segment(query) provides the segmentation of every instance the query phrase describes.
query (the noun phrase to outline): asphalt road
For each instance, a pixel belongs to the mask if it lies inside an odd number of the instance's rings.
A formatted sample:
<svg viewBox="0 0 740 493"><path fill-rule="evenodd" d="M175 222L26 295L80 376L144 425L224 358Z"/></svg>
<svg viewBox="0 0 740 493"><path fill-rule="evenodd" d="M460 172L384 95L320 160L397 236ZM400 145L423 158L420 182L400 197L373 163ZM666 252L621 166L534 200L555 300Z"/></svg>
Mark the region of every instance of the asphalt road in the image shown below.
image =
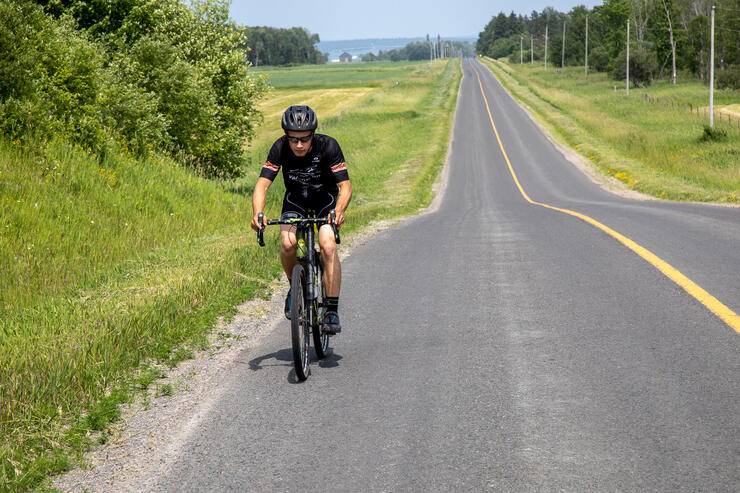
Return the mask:
<svg viewBox="0 0 740 493"><path fill-rule="evenodd" d="M614 238L577 217L527 202L517 188L495 136L474 68L478 73L505 151L524 190L533 200L587 215L656 254L736 313L740 310L740 210L713 206L628 200L605 192L563 158L481 64L466 59L452 142L449 182L440 209L383 232L355 250L343 264L342 334L333 339L334 352L327 360L313 363L310 379L298 385L292 369L288 321L283 322L225 379L223 397L190 433L177 458L168 462L148 486L154 491L739 491L740 483L740 335L676 283Z"/></svg>

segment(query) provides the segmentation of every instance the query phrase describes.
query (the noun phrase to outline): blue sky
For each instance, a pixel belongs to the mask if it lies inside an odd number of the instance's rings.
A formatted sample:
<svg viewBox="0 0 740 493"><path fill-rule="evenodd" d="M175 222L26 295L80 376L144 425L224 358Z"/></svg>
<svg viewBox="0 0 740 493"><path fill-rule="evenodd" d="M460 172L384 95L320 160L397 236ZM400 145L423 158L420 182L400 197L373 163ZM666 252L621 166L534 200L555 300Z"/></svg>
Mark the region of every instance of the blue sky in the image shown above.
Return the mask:
<svg viewBox="0 0 740 493"><path fill-rule="evenodd" d="M520 0L516 2L497 0L374 0L370 1L336 0L280 0L276 1L232 0L231 17L240 24L249 26L294 27L306 27L310 32L319 34L322 41L353 39L411 37L440 34L447 37L477 35L491 18L502 11L508 14L512 10L518 14L528 14L533 10L540 12L548 5L560 11L567 12L577 5L593 6L602 4L602 0Z"/></svg>

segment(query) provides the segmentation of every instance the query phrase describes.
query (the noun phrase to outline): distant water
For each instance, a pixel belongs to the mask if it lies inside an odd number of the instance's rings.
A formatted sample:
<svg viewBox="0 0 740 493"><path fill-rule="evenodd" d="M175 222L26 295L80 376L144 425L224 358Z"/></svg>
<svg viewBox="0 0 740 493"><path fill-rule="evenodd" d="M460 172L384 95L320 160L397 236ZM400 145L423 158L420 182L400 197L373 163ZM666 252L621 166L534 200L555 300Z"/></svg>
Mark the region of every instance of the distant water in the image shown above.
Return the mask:
<svg viewBox="0 0 740 493"><path fill-rule="evenodd" d="M320 52L329 54L329 61L338 61L340 55L345 52L352 54L358 61L362 54L372 53L377 55L379 51L388 51L394 49L402 48L411 42L426 41L425 37L419 37L417 38L395 38L373 39L347 40L323 41L316 44L316 47ZM463 42L468 42L472 44L476 43L477 37L469 36L471 37L452 37L443 39Z"/></svg>

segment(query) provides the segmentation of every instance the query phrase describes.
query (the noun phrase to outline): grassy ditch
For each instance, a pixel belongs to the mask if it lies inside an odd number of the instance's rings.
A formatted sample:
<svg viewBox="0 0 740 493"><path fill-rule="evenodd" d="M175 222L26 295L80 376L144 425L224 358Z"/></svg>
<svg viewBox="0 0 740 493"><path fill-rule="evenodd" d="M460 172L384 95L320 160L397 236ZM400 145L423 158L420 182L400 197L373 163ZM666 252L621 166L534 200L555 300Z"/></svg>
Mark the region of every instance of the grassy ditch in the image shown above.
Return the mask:
<svg viewBox="0 0 740 493"><path fill-rule="evenodd" d="M697 81L681 81L675 88L667 82L659 82L646 88L631 88L628 97L623 84L613 81L604 73L591 73L585 80L583 68L548 69L538 66L511 64L484 58L485 63L514 97L526 105L553 134L593 163L600 172L615 177L631 189L659 198L679 200L727 203L737 203L740 192L740 117L729 120L740 95L737 91L715 91L715 108L723 115L716 117L713 131L705 130L707 124L708 88Z"/></svg>
<svg viewBox="0 0 740 493"><path fill-rule="evenodd" d="M267 249L259 249L250 228L251 192L271 142L281 133L275 115L289 103L306 103L316 107L324 133L337 137L345 153L355 193L344 230L347 237L376 220L410 214L431 202L431 186L444 163L461 74L457 61L428 63L357 65L360 72L372 69L372 81L346 70L340 78L332 66L275 71L274 89L264 102L265 124L247 150L249 164L243 178L229 181L209 181L161 156L139 161L123 148L106 154L103 160L60 140L48 143L0 141L0 337L0 491L22 491L42 487L49 475L66 470L93 440L105 441L107 423L117 418L120 405L151 385L164 368L202 349L217 317L231 314L239 301L268 294L268 284L282 272L277 257L278 236L274 230L266 234ZM267 215L278 215L283 184L277 179L268 196Z"/></svg>

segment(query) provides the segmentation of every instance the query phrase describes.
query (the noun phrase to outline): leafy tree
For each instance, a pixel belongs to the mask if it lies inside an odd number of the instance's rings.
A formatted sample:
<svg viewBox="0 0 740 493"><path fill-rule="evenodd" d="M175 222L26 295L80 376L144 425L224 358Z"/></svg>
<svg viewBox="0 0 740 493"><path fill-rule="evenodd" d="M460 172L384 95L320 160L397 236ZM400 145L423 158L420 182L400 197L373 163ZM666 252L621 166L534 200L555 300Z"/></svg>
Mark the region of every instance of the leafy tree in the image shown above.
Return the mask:
<svg viewBox="0 0 740 493"><path fill-rule="evenodd" d="M151 147L163 148L212 174L232 175L238 173L242 163L242 143L254 133L254 125L260 116L254 103L266 90L266 81L249 75L243 34L228 16L228 0L191 0L189 6L178 0L41 0L37 2L6 0L0 4L0 47L4 56L0 60L0 131L14 136L33 131L44 136L60 133L102 154L112 136L126 141L130 148L142 152Z"/></svg>

